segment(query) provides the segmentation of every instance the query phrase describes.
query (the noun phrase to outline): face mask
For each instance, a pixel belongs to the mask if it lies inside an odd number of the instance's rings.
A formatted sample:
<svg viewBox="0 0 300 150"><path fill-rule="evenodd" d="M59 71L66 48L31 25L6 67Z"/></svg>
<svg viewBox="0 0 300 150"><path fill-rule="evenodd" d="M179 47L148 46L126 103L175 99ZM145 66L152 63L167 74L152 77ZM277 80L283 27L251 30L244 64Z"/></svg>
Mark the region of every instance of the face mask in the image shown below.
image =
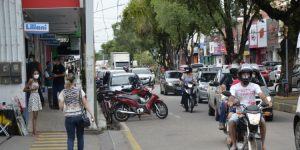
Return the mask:
<svg viewBox="0 0 300 150"><path fill-rule="evenodd" d="M34 79L38 79L39 77L38 73L37 75L34 75Z"/></svg>

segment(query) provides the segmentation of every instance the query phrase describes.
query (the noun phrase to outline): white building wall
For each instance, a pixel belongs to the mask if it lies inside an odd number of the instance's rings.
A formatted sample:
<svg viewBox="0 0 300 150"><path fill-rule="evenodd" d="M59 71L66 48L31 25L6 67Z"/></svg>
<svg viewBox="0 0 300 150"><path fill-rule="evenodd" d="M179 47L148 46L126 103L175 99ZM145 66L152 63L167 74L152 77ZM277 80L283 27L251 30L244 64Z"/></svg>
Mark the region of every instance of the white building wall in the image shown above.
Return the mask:
<svg viewBox="0 0 300 150"><path fill-rule="evenodd" d="M0 0L0 62L21 62L22 74L22 84L4 85L0 85L0 102L7 101L5 102L10 103L12 98L17 96L21 99L25 100L25 95L22 90L25 84L26 76L26 69L25 71L26 65L25 56L24 41L23 24L22 7L21 0Z"/></svg>

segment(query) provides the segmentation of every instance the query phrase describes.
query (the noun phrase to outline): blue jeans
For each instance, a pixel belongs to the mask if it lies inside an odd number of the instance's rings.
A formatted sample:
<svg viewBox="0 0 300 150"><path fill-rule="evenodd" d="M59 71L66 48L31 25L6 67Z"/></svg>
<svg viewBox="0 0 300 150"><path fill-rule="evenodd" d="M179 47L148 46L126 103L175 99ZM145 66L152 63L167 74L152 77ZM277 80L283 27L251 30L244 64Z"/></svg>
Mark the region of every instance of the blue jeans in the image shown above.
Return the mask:
<svg viewBox="0 0 300 150"><path fill-rule="evenodd" d="M226 123L227 111L227 103L224 101L223 100L220 104L220 106L219 111L220 109L219 114L219 122L222 123Z"/></svg>
<svg viewBox="0 0 300 150"><path fill-rule="evenodd" d="M55 84L54 86L53 84L53 99L52 103L53 101L53 106L54 108L58 108L58 100L57 93L60 93L64 88L64 84L60 85L59 83L59 85Z"/></svg>
<svg viewBox="0 0 300 150"><path fill-rule="evenodd" d="M73 150L74 148L75 132L76 132L78 148L78 150L83 150L84 146L84 128L81 124L82 119L81 115L77 116L71 117L66 117L65 120L65 125L67 133L68 140L67 138L67 140L68 150Z"/></svg>

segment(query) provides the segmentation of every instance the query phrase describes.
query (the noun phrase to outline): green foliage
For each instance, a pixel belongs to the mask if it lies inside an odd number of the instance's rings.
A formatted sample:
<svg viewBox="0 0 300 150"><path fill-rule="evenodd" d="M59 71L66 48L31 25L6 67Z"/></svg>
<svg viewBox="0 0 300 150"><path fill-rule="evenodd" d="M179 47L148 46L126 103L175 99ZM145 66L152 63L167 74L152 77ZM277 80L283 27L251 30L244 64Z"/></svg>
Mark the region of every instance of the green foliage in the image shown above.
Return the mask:
<svg viewBox="0 0 300 150"><path fill-rule="evenodd" d="M152 66L156 63L155 62L151 54L149 53L151 52L145 51L143 52L139 52L134 54L134 60L136 60L137 61L139 66Z"/></svg>

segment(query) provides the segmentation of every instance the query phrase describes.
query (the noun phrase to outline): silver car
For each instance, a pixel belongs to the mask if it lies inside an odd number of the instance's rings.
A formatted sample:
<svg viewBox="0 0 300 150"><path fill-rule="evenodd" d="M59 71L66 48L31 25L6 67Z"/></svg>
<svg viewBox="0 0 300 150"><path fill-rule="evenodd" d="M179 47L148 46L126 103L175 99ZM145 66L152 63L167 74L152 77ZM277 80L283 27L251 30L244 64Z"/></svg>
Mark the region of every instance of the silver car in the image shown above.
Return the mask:
<svg viewBox="0 0 300 150"><path fill-rule="evenodd" d="M110 91L120 91L125 89L129 89L133 86L130 83L129 79L130 77L134 77L138 78L136 74L134 73L116 73L111 75L109 80L108 87Z"/></svg>
<svg viewBox="0 0 300 150"><path fill-rule="evenodd" d="M151 82L153 85L155 82L155 77L154 72L153 74L149 68L133 68L132 71L133 73L137 74L142 83L145 83L143 84ZM149 81L150 80L152 81Z"/></svg>
<svg viewBox="0 0 300 150"><path fill-rule="evenodd" d="M202 104L203 100L208 100L208 92L207 90L209 82L214 80L214 79L218 72L216 71L202 71L202 73L201 71L197 77L198 86L196 88L196 92L197 100L200 104L201 102Z"/></svg>

